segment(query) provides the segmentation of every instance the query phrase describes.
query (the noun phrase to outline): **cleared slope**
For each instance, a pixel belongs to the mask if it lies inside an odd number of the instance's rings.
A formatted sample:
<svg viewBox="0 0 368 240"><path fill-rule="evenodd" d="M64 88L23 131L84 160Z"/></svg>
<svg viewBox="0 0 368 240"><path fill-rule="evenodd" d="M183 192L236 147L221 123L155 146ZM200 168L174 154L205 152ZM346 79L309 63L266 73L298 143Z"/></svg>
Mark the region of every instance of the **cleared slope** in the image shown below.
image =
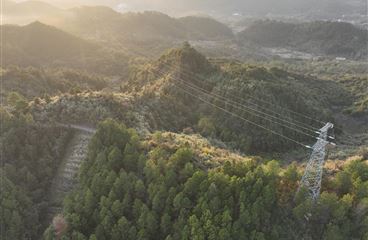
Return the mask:
<svg viewBox="0 0 368 240"><path fill-rule="evenodd" d="M54 178L49 192L50 196L48 210L48 216L50 220L58 214L62 212L62 203L66 195L74 188L77 183L77 176L81 165L87 156L87 150L89 142L92 138L92 134L84 131L77 131L67 147L65 156L63 161L60 166L56 176Z"/></svg>

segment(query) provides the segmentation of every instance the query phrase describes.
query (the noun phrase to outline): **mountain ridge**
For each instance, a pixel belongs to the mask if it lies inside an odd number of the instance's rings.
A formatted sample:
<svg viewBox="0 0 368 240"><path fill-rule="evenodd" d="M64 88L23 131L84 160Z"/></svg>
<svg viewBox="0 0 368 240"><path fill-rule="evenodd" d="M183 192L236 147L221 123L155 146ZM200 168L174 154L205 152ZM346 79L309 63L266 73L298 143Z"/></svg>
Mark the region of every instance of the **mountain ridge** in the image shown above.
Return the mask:
<svg viewBox="0 0 368 240"><path fill-rule="evenodd" d="M267 20L256 22L240 33L238 35L239 40L247 42L248 41L260 46L269 47L285 47L316 54L339 57L343 57L357 59L365 59L368 55L368 48L366 44L368 40L368 31L356 27L349 23L339 22L320 21L300 23L287 23L278 21Z"/></svg>

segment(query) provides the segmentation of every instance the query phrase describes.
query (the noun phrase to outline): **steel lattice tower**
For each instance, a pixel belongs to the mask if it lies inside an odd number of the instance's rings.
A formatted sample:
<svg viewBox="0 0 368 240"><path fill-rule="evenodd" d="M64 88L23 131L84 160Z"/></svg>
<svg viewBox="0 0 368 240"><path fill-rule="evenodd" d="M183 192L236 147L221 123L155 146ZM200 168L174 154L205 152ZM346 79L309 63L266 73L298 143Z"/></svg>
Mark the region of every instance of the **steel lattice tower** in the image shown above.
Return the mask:
<svg viewBox="0 0 368 240"><path fill-rule="evenodd" d="M311 148L313 149L312 153L308 162L303 176L301 182L299 189L304 187L308 192L310 198L314 201L318 199L320 192L322 178L323 168L324 163L326 155L326 146L331 143L328 141L328 131L335 126L331 123L327 123L324 127L319 130L319 136L317 142Z"/></svg>

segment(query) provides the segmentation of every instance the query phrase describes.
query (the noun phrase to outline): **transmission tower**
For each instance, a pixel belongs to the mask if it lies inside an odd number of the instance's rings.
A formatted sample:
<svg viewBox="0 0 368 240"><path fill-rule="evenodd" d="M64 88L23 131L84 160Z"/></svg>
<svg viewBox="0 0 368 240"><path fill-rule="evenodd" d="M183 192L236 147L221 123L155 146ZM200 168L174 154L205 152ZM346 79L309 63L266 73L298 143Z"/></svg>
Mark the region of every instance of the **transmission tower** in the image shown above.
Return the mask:
<svg viewBox="0 0 368 240"><path fill-rule="evenodd" d="M329 144L336 145L328 141L328 138L333 138L328 136L328 131L335 126L331 123L327 123L324 127L319 130L319 137L317 137L317 142L311 147L312 153L308 162L303 176L298 191L302 188L305 188L308 192L309 197L314 201L318 199L320 192L322 178L323 168L324 163L326 155L326 146Z"/></svg>

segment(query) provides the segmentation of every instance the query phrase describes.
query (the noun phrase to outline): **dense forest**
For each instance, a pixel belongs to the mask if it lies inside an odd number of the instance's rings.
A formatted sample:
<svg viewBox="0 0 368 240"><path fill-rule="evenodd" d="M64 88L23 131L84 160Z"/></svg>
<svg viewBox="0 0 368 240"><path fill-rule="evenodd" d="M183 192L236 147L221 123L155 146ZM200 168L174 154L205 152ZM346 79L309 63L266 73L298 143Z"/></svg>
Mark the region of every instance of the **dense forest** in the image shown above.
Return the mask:
<svg viewBox="0 0 368 240"><path fill-rule="evenodd" d="M47 198L49 183L53 177L63 154L66 145L70 137L71 132L55 125L43 126L35 122L28 111L27 102L23 97L16 93L10 93L8 97L8 102L11 107L11 111L1 108L2 129L0 139L1 166L0 171L2 181L1 184L1 204L0 224L2 228L1 239L36 239L44 230L48 222L45 222L48 200Z"/></svg>
<svg viewBox="0 0 368 240"><path fill-rule="evenodd" d="M85 72L71 69L58 69L36 68L33 67L23 68L15 66L9 66L9 67L1 71L2 83L2 93L5 95L10 92L17 92L29 99L32 99L40 96L53 95L69 92L76 92L88 90L95 90L93 91L101 90L107 86L108 82L105 78L98 76L89 74Z"/></svg>
<svg viewBox="0 0 368 240"><path fill-rule="evenodd" d="M297 189L297 181L300 176L294 163L285 169L280 168L277 162L261 159L235 163L230 159L220 167L206 170L200 168L195 161L204 161L196 156L191 149L184 145L174 149L170 149L161 144L159 135L148 145L140 141L135 131L108 119L100 125L91 143L88 157L81 170L80 187L64 201L65 220L68 224L66 232L58 233L63 235L62 239L222 239L301 239L309 235L313 239L363 239L368 237L366 218L368 189L368 167L362 160L355 160L347 165L333 178L325 180L324 188L316 208L312 208L311 202L303 197L303 189L294 200L294 193ZM56 230L51 227L45 232L45 239L55 239Z"/></svg>

